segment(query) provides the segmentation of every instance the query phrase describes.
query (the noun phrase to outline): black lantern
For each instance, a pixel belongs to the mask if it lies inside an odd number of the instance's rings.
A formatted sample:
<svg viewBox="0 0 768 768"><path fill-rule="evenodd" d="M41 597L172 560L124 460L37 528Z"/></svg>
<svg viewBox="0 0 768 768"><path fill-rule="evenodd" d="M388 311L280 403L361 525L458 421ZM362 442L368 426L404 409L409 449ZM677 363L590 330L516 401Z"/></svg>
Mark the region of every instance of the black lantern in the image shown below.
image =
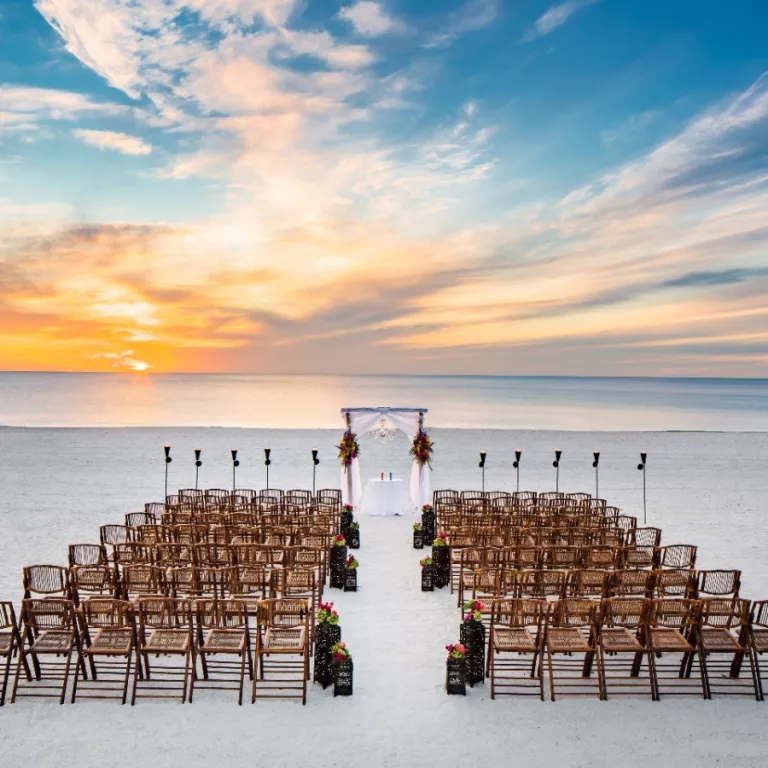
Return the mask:
<svg viewBox="0 0 768 768"><path fill-rule="evenodd" d="M195 489L198 490L199 469L202 465L201 456L201 449L194 449L195 461Z"/></svg>
<svg viewBox="0 0 768 768"><path fill-rule="evenodd" d="M513 467L516 471L516 489L519 493L519 491L520 464L522 453L521 449L517 449L515 452L515 460L513 463Z"/></svg>
<svg viewBox="0 0 768 768"><path fill-rule="evenodd" d="M170 455L171 447L169 446L164 446L165 462L165 492L164 503L167 502L168 490L168 472L169 468L168 465L173 461Z"/></svg>
<svg viewBox="0 0 768 768"><path fill-rule="evenodd" d="M647 521L646 500L646 474L647 452L644 451L640 453L641 463L637 465L637 469L643 473L643 521L645 526Z"/></svg>
<svg viewBox="0 0 768 768"><path fill-rule="evenodd" d="M559 466L562 453L561 449L555 449L555 461L553 462L553 466L556 470L556 492L559 492Z"/></svg>
<svg viewBox="0 0 768 768"><path fill-rule="evenodd" d="M232 488L234 492L236 489L236 468L239 467L240 463L237 457L238 451L232 448L231 453L233 465L233 481Z"/></svg>
<svg viewBox="0 0 768 768"><path fill-rule="evenodd" d="M594 451L593 454L594 459L592 465L595 470L595 490L596 488L595 498L599 498L599 488L598 471L600 455L600 451Z"/></svg>
<svg viewBox="0 0 768 768"><path fill-rule="evenodd" d="M271 452L271 448L265 448L264 451L265 456L266 478L266 489L269 489L269 468L271 464L271 460L270 458Z"/></svg>
<svg viewBox="0 0 768 768"><path fill-rule="evenodd" d="M312 449L311 454L312 455L313 469L312 491L314 496L316 492L316 467L319 465L320 461L318 457L318 449Z"/></svg>
<svg viewBox="0 0 768 768"><path fill-rule="evenodd" d="M485 493L485 471L486 455L487 455L485 451L480 451L480 457L479 468L481 468L482 486L482 492Z"/></svg>

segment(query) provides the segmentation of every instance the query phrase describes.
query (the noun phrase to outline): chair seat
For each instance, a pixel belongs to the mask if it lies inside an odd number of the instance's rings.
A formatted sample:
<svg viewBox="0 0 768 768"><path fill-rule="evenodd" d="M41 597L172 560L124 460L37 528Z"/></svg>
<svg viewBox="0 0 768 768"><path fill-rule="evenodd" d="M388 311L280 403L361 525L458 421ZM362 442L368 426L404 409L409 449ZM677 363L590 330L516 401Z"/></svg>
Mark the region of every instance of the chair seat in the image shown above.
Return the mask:
<svg viewBox="0 0 768 768"><path fill-rule="evenodd" d="M263 651L268 652L291 652L304 653L306 642L306 635L304 627L270 627L265 634L263 646Z"/></svg>
<svg viewBox="0 0 768 768"><path fill-rule="evenodd" d="M638 652L644 650L642 644L638 641L636 636L624 627L619 627L615 628L603 628L600 633L601 643L604 650L612 652L619 652L623 651Z"/></svg>
<svg viewBox="0 0 768 768"><path fill-rule="evenodd" d="M72 631L56 631L52 630L41 633L34 641L31 650L37 653L66 653L74 646L74 637Z"/></svg>
<svg viewBox="0 0 768 768"><path fill-rule="evenodd" d="M710 652L737 652L746 650L743 647L726 628L705 628L701 628L701 640L705 651Z"/></svg>
<svg viewBox="0 0 768 768"><path fill-rule="evenodd" d="M246 633L245 629L212 629L208 634L200 650L205 653L240 653L245 649L246 639Z"/></svg>
<svg viewBox="0 0 768 768"><path fill-rule="evenodd" d="M0 655L7 655L10 651L12 647L13 635L9 631L4 633L0 633Z"/></svg>
<svg viewBox="0 0 768 768"><path fill-rule="evenodd" d="M550 628L547 632L547 644L551 652L588 652L592 649L583 632L579 628L572 627L570 628Z"/></svg>
<svg viewBox="0 0 768 768"><path fill-rule="evenodd" d="M496 651L508 651L513 652L536 651L536 646L535 639L529 630L525 628L515 628L493 627L493 646Z"/></svg>
<svg viewBox="0 0 768 768"><path fill-rule="evenodd" d="M90 647L86 648L86 653L93 655L99 654L108 655L126 655L130 653L133 642L133 633L131 629L127 628L101 628L97 632L92 641Z"/></svg>
<svg viewBox="0 0 768 768"><path fill-rule="evenodd" d="M156 629L151 633L144 646L144 650L149 652L164 653L186 653L189 649L190 645L189 640L189 633L184 630L172 630Z"/></svg>
<svg viewBox="0 0 768 768"><path fill-rule="evenodd" d="M768 651L768 630L761 630L753 629L752 634L755 648L758 653L763 653Z"/></svg>
<svg viewBox="0 0 768 768"><path fill-rule="evenodd" d="M690 643L686 640L678 630L671 628L651 628L651 636L654 650L658 651L675 652L690 652L694 650Z"/></svg>

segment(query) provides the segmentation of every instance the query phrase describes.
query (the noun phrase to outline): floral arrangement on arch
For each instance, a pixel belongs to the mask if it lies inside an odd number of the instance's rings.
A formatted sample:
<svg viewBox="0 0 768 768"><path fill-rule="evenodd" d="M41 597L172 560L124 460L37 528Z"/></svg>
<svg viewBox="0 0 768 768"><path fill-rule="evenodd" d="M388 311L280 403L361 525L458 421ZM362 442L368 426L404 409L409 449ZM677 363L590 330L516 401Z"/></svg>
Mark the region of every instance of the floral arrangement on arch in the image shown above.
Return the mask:
<svg viewBox="0 0 768 768"><path fill-rule="evenodd" d="M360 451L359 444L357 440L357 435L348 429L345 432L340 443L337 447L339 451L338 457L345 468L349 468L354 459L358 458Z"/></svg>
<svg viewBox="0 0 768 768"><path fill-rule="evenodd" d="M482 622L482 612L484 609L484 604L476 600L469 600L464 603L463 608L467 612L464 616L464 622L468 623L473 621L478 622Z"/></svg>
<svg viewBox="0 0 768 768"><path fill-rule="evenodd" d="M346 561L346 568L349 570L355 570L359 567L359 563L354 555L350 555Z"/></svg>
<svg viewBox="0 0 768 768"><path fill-rule="evenodd" d="M425 567L429 567L433 566L433 561L431 557L426 557L421 560L420 561L420 565L423 569Z"/></svg>
<svg viewBox="0 0 768 768"><path fill-rule="evenodd" d="M435 547L444 547L448 545L447 537L445 533L441 532L433 541L432 546Z"/></svg>
<svg viewBox="0 0 768 768"><path fill-rule="evenodd" d="M334 645L331 650L334 662L339 663L351 660L351 655L347 647L345 642L339 642Z"/></svg>
<svg viewBox="0 0 768 768"><path fill-rule="evenodd" d="M466 653L466 647L460 643L449 645L445 646L448 653L448 659L460 660L464 658Z"/></svg>
<svg viewBox="0 0 768 768"><path fill-rule="evenodd" d="M346 546L346 541L343 535L341 534L337 534L334 538L334 546L338 547L342 547Z"/></svg>
<svg viewBox="0 0 768 768"><path fill-rule="evenodd" d="M410 454L419 465L421 467L427 465L431 468L431 460L434 449L432 440L424 429L420 429L413 440L412 446L410 450Z"/></svg>
<svg viewBox="0 0 768 768"><path fill-rule="evenodd" d="M319 604L316 616L317 618L317 623L321 626L336 626L339 622L339 618L338 614L334 609L334 602L324 603L319 603Z"/></svg>

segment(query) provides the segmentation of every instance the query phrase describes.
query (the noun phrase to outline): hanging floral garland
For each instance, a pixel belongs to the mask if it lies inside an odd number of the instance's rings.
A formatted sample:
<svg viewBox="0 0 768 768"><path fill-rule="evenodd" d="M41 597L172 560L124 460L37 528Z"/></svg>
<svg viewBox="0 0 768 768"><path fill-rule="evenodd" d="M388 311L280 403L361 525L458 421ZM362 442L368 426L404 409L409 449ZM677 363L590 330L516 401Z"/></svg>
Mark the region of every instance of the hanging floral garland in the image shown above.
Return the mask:
<svg viewBox="0 0 768 768"><path fill-rule="evenodd" d="M338 447L339 451L338 457L344 467L349 468L354 460L359 456L360 449L357 440L357 435L350 430L346 430Z"/></svg>
<svg viewBox="0 0 768 768"><path fill-rule="evenodd" d="M414 439L410 450L410 454L421 468L425 465L431 466L431 460L434 449L433 443L425 430L420 429Z"/></svg>

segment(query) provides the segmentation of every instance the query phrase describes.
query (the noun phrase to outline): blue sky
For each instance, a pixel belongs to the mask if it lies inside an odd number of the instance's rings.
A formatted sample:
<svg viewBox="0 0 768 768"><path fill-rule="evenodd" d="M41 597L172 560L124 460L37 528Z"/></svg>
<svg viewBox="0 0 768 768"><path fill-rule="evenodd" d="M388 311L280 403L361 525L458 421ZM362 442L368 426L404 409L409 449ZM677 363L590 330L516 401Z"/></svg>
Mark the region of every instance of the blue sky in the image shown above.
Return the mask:
<svg viewBox="0 0 768 768"><path fill-rule="evenodd" d="M768 375L768 254L768 44L768 4L757 2L621 2L617 0L411 2L259 0L3 0L0 16L0 364L6 369L319 371L647 375Z"/></svg>

